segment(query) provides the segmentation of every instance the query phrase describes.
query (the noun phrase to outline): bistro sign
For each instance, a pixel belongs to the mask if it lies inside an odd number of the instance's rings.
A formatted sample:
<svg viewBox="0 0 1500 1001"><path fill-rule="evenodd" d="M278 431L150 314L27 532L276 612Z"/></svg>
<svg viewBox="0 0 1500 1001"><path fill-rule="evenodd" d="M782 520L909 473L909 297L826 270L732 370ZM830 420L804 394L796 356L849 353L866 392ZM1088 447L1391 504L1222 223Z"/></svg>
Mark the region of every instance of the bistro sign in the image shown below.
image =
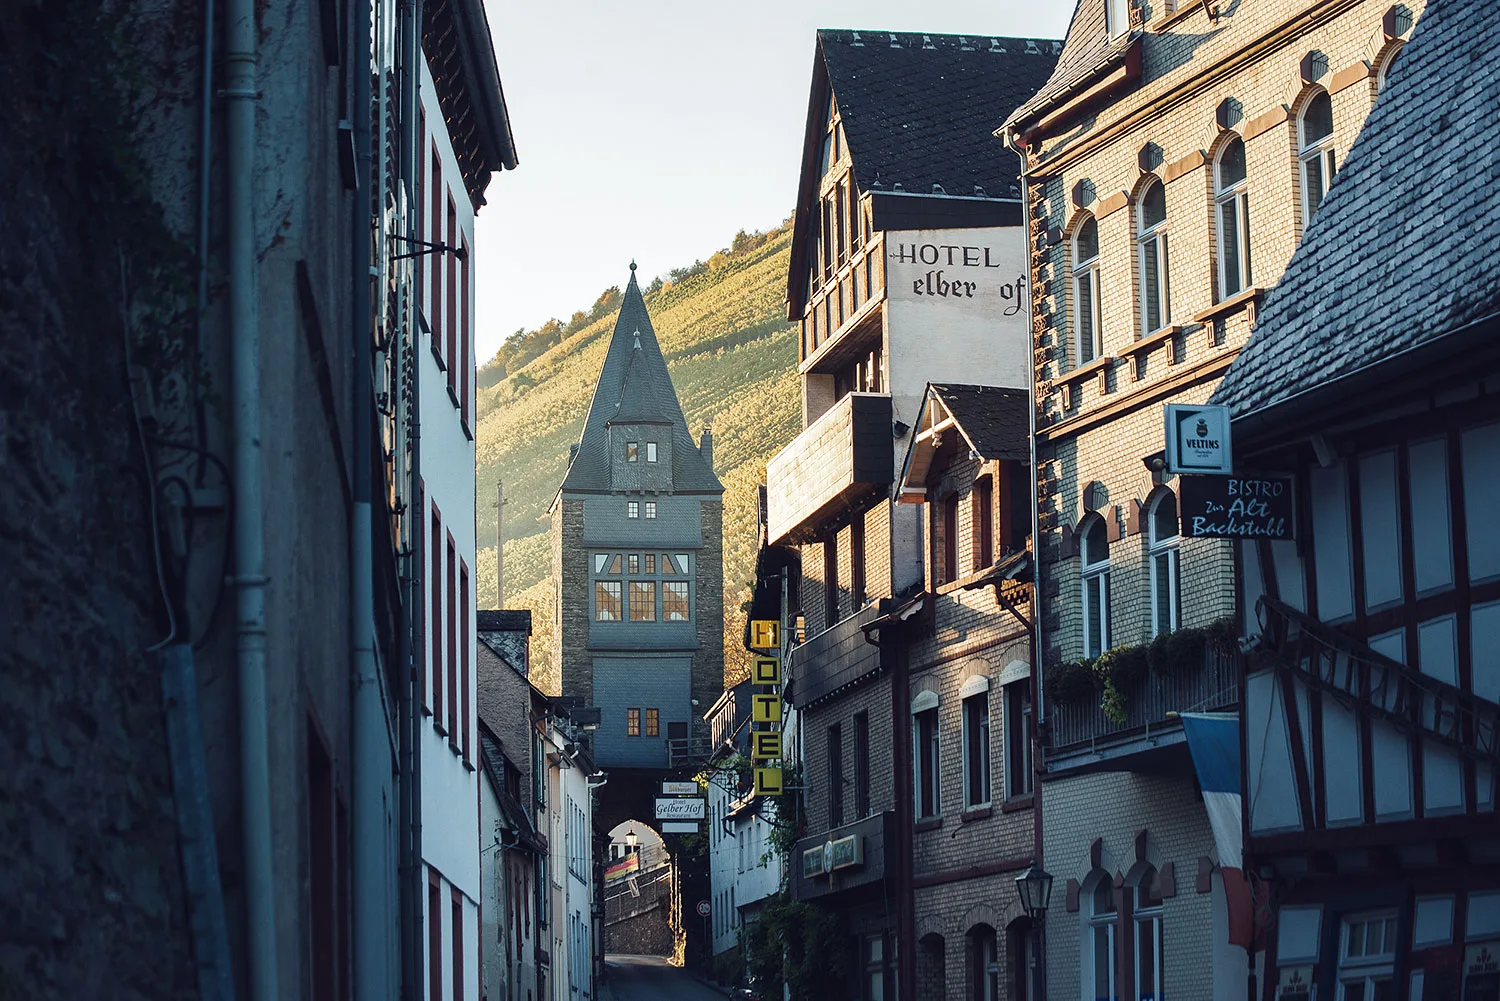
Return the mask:
<svg viewBox="0 0 1500 1001"><path fill-rule="evenodd" d="M1179 502L1181 518L1181 532L1184 536L1276 540L1285 540L1294 538L1294 480L1288 476L1239 477L1228 476L1182 476L1179 483Z"/></svg>

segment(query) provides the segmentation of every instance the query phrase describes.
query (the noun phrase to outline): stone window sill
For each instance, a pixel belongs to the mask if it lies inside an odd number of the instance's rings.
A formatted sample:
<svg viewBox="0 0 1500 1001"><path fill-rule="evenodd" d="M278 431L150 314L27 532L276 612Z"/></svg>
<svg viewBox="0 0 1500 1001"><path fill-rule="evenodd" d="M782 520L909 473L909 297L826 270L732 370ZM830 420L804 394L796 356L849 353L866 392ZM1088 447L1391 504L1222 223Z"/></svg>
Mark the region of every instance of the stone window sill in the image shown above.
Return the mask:
<svg viewBox="0 0 1500 1001"><path fill-rule="evenodd" d="M914 826L915 831L919 833L929 831L941 829L943 822L942 817L930 817L917 820Z"/></svg>
<svg viewBox="0 0 1500 1001"><path fill-rule="evenodd" d="M1266 290L1259 287L1252 287L1244 290L1211 306L1194 317L1195 321L1202 323L1208 323L1254 304L1263 296Z"/></svg>
<svg viewBox="0 0 1500 1001"><path fill-rule="evenodd" d="M432 725L435 732L441 737L446 738L448 734L446 728L434 717L432 721Z"/></svg>
<svg viewBox="0 0 1500 1001"><path fill-rule="evenodd" d="M960 815L960 822L965 824L992 818L994 812L992 803L966 808Z"/></svg>
<svg viewBox="0 0 1500 1001"><path fill-rule="evenodd" d="M1034 804L1034 794L1026 794L1026 795L1009 799L1002 803L1001 810L1005 813L1013 813L1031 810Z"/></svg>
<svg viewBox="0 0 1500 1001"><path fill-rule="evenodd" d="M1062 376L1062 381L1072 383L1095 375L1113 365L1115 357L1111 355L1104 355L1084 365L1074 368Z"/></svg>

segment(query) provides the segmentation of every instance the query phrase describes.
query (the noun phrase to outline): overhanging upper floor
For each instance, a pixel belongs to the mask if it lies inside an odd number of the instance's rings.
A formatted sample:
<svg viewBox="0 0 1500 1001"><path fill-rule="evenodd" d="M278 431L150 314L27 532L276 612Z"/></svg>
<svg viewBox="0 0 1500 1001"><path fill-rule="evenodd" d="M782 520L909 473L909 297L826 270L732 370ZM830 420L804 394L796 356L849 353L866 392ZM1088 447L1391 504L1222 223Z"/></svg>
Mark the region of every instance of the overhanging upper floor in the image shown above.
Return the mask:
<svg viewBox="0 0 1500 1001"><path fill-rule="evenodd" d="M833 406L769 461L767 468L767 516L768 542L773 545L793 545L813 541L825 524L887 493L894 475L891 398L886 394L850 393Z"/></svg>

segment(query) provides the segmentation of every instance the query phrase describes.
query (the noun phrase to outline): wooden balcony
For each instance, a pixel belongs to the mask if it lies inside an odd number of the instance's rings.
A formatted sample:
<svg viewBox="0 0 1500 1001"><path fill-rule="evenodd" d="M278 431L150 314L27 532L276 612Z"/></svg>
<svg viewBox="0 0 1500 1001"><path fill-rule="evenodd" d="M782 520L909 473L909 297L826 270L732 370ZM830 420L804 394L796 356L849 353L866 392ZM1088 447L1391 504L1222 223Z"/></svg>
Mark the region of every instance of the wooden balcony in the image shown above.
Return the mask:
<svg viewBox="0 0 1500 1001"><path fill-rule="evenodd" d="M843 891L881 883L885 879L887 854L896 850L893 811L884 811L828 831L815 833L796 842L790 858L792 896L798 900L813 900ZM840 847L854 849L839 852L839 863L834 866L822 865L824 848L831 842L844 842Z"/></svg>
<svg viewBox="0 0 1500 1001"><path fill-rule="evenodd" d="M1177 712L1223 711L1238 706L1242 655L1223 653L1211 648L1205 649L1202 670L1172 677L1149 674L1135 690L1126 693L1124 723L1117 723L1104 714L1098 695L1080 703L1049 701L1047 708L1046 762L1049 771L1097 765L1127 770L1136 766L1150 768L1149 759L1134 763L1123 760L1139 754L1155 757L1185 742Z"/></svg>
<svg viewBox="0 0 1500 1001"><path fill-rule="evenodd" d="M887 492L893 479L892 399L885 394L853 393L845 396L769 461L767 471L768 537L771 545L796 545L814 541L826 524L836 524L838 517Z"/></svg>

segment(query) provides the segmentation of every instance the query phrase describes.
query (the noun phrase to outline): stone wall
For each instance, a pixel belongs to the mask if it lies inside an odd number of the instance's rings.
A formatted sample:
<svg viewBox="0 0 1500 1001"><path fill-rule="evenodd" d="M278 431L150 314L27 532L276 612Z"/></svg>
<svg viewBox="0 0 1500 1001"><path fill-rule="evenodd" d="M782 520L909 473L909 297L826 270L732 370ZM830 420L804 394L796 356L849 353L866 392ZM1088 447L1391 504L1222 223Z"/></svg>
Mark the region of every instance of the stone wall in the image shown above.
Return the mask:
<svg viewBox="0 0 1500 1001"><path fill-rule="evenodd" d="M722 500L717 496L704 498L699 506L703 547L697 552L695 572L696 605L693 610L698 646L693 658L691 689L693 699L697 700L699 713L706 711L722 693L724 682L724 632L723 519Z"/></svg>
<svg viewBox="0 0 1500 1001"><path fill-rule="evenodd" d="M552 514L553 579L556 583L558 608L553 636L553 665L560 683L562 694L583 699L586 705L592 704L592 662L588 652L589 608L587 551L584 546L584 500L561 498Z"/></svg>

